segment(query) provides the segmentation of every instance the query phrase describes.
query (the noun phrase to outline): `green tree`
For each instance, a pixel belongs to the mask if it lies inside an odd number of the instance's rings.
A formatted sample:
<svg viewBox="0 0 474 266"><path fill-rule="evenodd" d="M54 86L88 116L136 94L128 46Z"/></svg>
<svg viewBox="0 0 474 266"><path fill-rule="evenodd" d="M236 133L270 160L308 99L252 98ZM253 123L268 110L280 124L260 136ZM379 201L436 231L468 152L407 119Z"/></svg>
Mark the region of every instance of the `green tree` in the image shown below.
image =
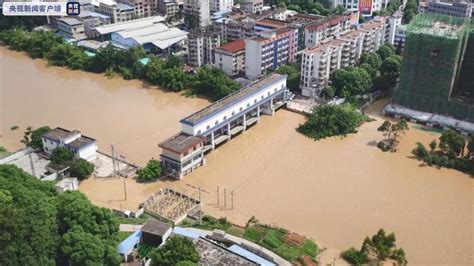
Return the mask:
<svg viewBox="0 0 474 266"><path fill-rule="evenodd" d="M371 84L371 78L369 74L366 70L362 68L349 66L344 69L339 69L333 72L330 77L332 86L336 89L335 94L342 97L346 97L355 95L362 94L368 90Z"/></svg>
<svg viewBox="0 0 474 266"><path fill-rule="evenodd" d="M282 74L286 74L287 76L287 86L290 90L295 92L299 90L300 72L299 66L296 64L291 64L289 65L284 65L280 67L276 70L277 73Z"/></svg>
<svg viewBox="0 0 474 266"><path fill-rule="evenodd" d="M363 52L360 59L360 64L366 63L372 66L372 68L377 69L379 69L380 65L381 65L382 61L380 57L377 53L369 52Z"/></svg>
<svg viewBox="0 0 474 266"><path fill-rule="evenodd" d="M30 147L34 149L41 149L43 148L42 139L41 137L46 133L50 131L51 130L48 126L44 126L33 130L31 127L28 127L24 134L24 138L21 142L27 146L28 147Z"/></svg>
<svg viewBox="0 0 474 266"><path fill-rule="evenodd" d="M186 261L194 263L198 263L200 258L199 254L196 249L192 241L187 238L175 236L168 239L164 245L160 248L152 252L150 256L151 258L151 265L156 266L173 266L177 264L182 261Z"/></svg>
<svg viewBox="0 0 474 266"><path fill-rule="evenodd" d="M233 92L237 91L240 87L240 85L231 79L221 70L214 68L210 66L206 65L198 70L196 75L194 75L191 81L191 87L194 93L208 96L209 97L214 100L217 100L223 97L228 95Z"/></svg>
<svg viewBox="0 0 474 266"><path fill-rule="evenodd" d="M66 147L62 146L61 146L59 147L58 147L53 150L50 158L52 163L59 165L66 165L70 163L73 159L74 157L74 153Z"/></svg>
<svg viewBox="0 0 474 266"><path fill-rule="evenodd" d="M416 142L417 146L412 152L414 155L421 159L423 159L428 156L429 156L429 154L427 150L423 144L419 142Z"/></svg>
<svg viewBox="0 0 474 266"><path fill-rule="evenodd" d="M406 120L402 119L396 123L391 123L390 121L386 120L382 123L382 125L378 127L377 131L382 132L388 142L389 149L393 152L395 152L397 147L399 143L399 139L409 128L407 123Z"/></svg>
<svg viewBox="0 0 474 266"><path fill-rule="evenodd" d="M388 43L386 43L379 47L379 48L376 52L380 57L382 61L393 55L395 55L395 48L392 44Z"/></svg>
<svg viewBox="0 0 474 266"><path fill-rule="evenodd" d="M94 164L91 163L81 158L80 159L74 160L70 165L69 171L71 176L76 177L81 180L82 180L90 176L94 171Z"/></svg>
<svg viewBox="0 0 474 266"><path fill-rule="evenodd" d="M366 255L360 251L354 248L350 248L342 253L342 255L343 259L352 264L358 266L364 264L368 261L367 255Z"/></svg>
<svg viewBox="0 0 474 266"><path fill-rule="evenodd" d="M453 158L463 154L466 143L466 141L464 137L459 133L455 131L450 129L450 130L444 132L440 138L440 142L439 145L442 150L447 153L449 157Z"/></svg>
<svg viewBox="0 0 474 266"><path fill-rule="evenodd" d="M161 84L168 89L172 90L173 91L181 91L185 89L186 81L186 75L183 70L178 67L173 67L175 68L170 68L163 70Z"/></svg>
<svg viewBox="0 0 474 266"><path fill-rule="evenodd" d="M159 85L161 82L165 63L162 59L155 57L151 57L149 62L148 63L144 68L143 73L144 71L144 78L149 82L154 85Z"/></svg>
<svg viewBox="0 0 474 266"><path fill-rule="evenodd" d="M387 84L392 86L395 85L400 75L401 67L401 57L397 55L393 55L385 59L381 65L380 70L381 77Z"/></svg>
<svg viewBox="0 0 474 266"><path fill-rule="evenodd" d="M468 156L473 157L474 155L474 137L471 136L471 137L468 143L467 148L468 152Z"/></svg>
<svg viewBox="0 0 474 266"><path fill-rule="evenodd" d="M377 75L377 69L374 69L370 64L366 63L363 63L359 65L359 67L365 70L366 70L366 71L370 76L372 81L374 81Z"/></svg>
<svg viewBox="0 0 474 266"><path fill-rule="evenodd" d="M83 265L98 265L102 264L105 254L105 249L102 241L93 235L89 233L84 232L80 226L76 226L68 231L62 238L62 251L65 256L67 260L71 266L76 265L78 266Z"/></svg>
<svg viewBox="0 0 474 266"><path fill-rule="evenodd" d="M175 55L169 55L167 59L165 64L165 68L167 69L176 68L181 68L183 67L183 63L181 58Z"/></svg>
<svg viewBox="0 0 474 266"><path fill-rule="evenodd" d="M436 149L438 145L436 141L437 140L432 140L434 141L431 141L429 145L430 149L430 153L433 154Z"/></svg>
<svg viewBox="0 0 474 266"><path fill-rule="evenodd" d="M367 120L367 118L359 113L355 108L350 105L344 104L346 105L325 105L314 109L311 115L309 115L307 121L296 129L301 133L313 139L317 140L332 136L346 136L347 134L356 133L358 128L362 122Z"/></svg>
<svg viewBox="0 0 474 266"><path fill-rule="evenodd" d="M145 167L138 170L137 171L137 175L139 180L143 182L154 180L160 177L162 173L162 169L161 164L158 160L150 160Z"/></svg>

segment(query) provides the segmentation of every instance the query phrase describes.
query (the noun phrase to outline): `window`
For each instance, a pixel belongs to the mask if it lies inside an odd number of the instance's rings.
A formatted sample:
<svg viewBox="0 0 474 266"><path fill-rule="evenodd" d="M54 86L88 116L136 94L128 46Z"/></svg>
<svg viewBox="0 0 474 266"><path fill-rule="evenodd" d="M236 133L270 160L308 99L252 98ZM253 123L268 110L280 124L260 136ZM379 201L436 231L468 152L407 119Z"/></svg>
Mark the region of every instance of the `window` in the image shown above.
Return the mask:
<svg viewBox="0 0 474 266"><path fill-rule="evenodd" d="M247 103L247 107L251 106L250 105L250 103Z"/></svg>
<svg viewBox="0 0 474 266"><path fill-rule="evenodd" d="M218 124L218 120L216 120L215 123L216 126Z"/></svg>
<svg viewBox="0 0 474 266"><path fill-rule="evenodd" d="M255 104L257 101L257 99L255 99L254 102Z"/></svg>
<svg viewBox="0 0 474 266"><path fill-rule="evenodd" d="M206 129L209 130L210 129L210 125L207 125Z"/></svg>
<svg viewBox="0 0 474 266"><path fill-rule="evenodd" d="M235 111L232 111L232 117L235 113Z"/></svg>
<svg viewBox="0 0 474 266"><path fill-rule="evenodd" d="M241 106L239 110L242 111L243 109Z"/></svg>
<svg viewBox="0 0 474 266"><path fill-rule="evenodd" d="M227 115L226 117L225 115L223 119L226 120L227 119Z"/></svg>

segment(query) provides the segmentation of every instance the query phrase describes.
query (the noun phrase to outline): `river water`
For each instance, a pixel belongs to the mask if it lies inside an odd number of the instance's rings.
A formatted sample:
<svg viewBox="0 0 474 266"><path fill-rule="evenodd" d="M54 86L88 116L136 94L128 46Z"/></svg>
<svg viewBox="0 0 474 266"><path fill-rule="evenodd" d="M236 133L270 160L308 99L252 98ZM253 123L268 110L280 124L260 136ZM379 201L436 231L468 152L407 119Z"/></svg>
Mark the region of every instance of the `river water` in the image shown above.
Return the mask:
<svg viewBox="0 0 474 266"><path fill-rule="evenodd" d="M264 117L260 123L207 156L207 164L173 185L203 187L204 211L216 216L226 216L231 220L242 224L253 214L262 222L277 225L311 237L327 246L342 250L354 246L358 248L366 235L373 234L380 228L396 233L397 243L405 249L410 265L474 265L474 179L457 171L423 166L411 157L410 151L418 140L426 144L440 135L413 128L403 137L398 153L382 153L373 145L382 138L376 129L382 121L377 113L382 103L371 108L377 121L364 124L358 132L343 139L333 138L315 142L297 133L294 128L305 120L301 115L279 110L274 117ZM98 139L100 149L105 150L112 144L130 160L143 164L151 158L158 158L160 151L156 144L179 131L179 119L209 104L205 100L189 98L155 89L148 89L139 81L108 80L105 76L46 66L42 60L30 60L26 55L0 48L0 145L12 150L23 147L19 142L26 127L46 125L77 129L90 136ZM223 188L227 190L227 206L223 207ZM221 188L220 204L217 206L217 185ZM234 208L230 210L232 189L234 193ZM14 125L20 126L18 130L9 130Z"/></svg>

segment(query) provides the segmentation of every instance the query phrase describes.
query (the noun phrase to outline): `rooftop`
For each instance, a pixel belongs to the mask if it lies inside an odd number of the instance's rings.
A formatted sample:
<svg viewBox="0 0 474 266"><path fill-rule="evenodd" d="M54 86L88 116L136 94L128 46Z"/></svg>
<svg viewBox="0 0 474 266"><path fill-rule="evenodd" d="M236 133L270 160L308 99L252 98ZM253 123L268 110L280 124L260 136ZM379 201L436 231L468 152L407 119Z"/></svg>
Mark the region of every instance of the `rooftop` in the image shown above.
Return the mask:
<svg viewBox="0 0 474 266"><path fill-rule="evenodd" d="M66 138L73 136L77 134L80 134L80 132L76 130L71 131L63 128L58 127L56 128L51 130L45 133L42 137L58 141L60 141Z"/></svg>
<svg viewBox="0 0 474 266"><path fill-rule="evenodd" d="M424 14L422 15L416 16L414 20L407 27L408 33L416 33L427 34L435 36L440 36L448 38L457 38L468 28L466 25L468 20L464 20L463 18L457 18L457 17L438 15Z"/></svg>
<svg viewBox="0 0 474 266"><path fill-rule="evenodd" d="M231 53L235 53L240 51L244 51L245 49L245 40L243 39L239 39L216 48L216 50L223 50Z"/></svg>
<svg viewBox="0 0 474 266"><path fill-rule="evenodd" d="M71 147L75 149L81 149L81 148L89 145L96 142L96 140L92 138L86 136L82 136L67 144L68 147Z"/></svg>
<svg viewBox="0 0 474 266"><path fill-rule="evenodd" d="M159 145L160 148L172 151L180 154L185 152L194 147L198 144L203 143L204 139L200 137L194 136L184 133L180 133L166 140L160 144Z"/></svg>
<svg viewBox="0 0 474 266"><path fill-rule="evenodd" d="M75 18L67 17L63 17L65 18L61 18L57 20L60 21L66 24L71 26L75 25L79 25L83 23L83 22Z"/></svg>
<svg viewBox="0 0 474 266"><path fill-rule="evenodd" d="M142 232L151 234L161 236L165 235L172 227L171 225L160 221L154 220L148 220L143 226L141 229Z"/></svg>
<svg viewBox="0 0 474 266"><path fill-rule="evenodd" d="M279 28L286 27L287 23L286 21L278 20L274 19L264 18L264 19L256 21L255 24L257 25L269 27L275 28Z"/></svg>
<svg viewBox="0 0 474 266"><path fill-rule="evenodd" d="M225 248L204 238L199 238L195 240L195 245L197 250L201 257L199 263L201 265L259 265L252 261Z"/></svg>
<svg viewBox="0 0 474 266"><path fill-rule="evenodd" d="M264 88L276 81L281 79L285 77L284 75L273 73L227 96L213 103L207 107L181 120L181 122L195 124L207 117L213 114L218 112L246 96L251 94Z"/></svg>
<svg viewBox="0 0 474 266"><path fill-rule="evenodd" d="M129 38L134 40L138 43L142 45L146 43L151 43L160 48L161 49L165 49L173 44L178 42L186 38L188 33L177 28L169 28L165 25L160 23L156 23L158 24L149 25L142 27L120 31L115 34L121 35L124 39Z"/></svg>
<svg viewBox="0 0 474 266"><path fill-rule="evenodd" d="M117 32L123 30L141 28L161 22L165 21L164 17L158 16L152 16L150 17L149 17L122 22L111 24L96 27L97 32L98 32L103 35L108 34L113 32Z"/></svg>

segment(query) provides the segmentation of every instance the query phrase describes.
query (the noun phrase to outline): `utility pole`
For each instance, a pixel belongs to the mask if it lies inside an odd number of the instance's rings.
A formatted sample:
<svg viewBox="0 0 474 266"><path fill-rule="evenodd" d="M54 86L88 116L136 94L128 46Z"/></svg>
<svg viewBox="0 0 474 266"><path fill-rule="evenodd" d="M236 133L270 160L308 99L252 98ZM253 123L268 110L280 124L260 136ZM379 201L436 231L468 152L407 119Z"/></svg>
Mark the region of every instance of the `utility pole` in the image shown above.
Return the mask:
<svg viewBox="0 0 474 266"><path fill-rule="evenodd" d="M231 208L233 211L234 201L234 193L232 189L231 194Z"/></svg>
<svg viewBox="0 0 474 266"><path fill-rule="evenodd" d="M200 205L199 210L199 223L202 224L202 209L201 194L201 187L198 188L199 194L199 207Z"/></svg>
<svg viewBox="0 0 474 266"><path fill-rule="evenodd" d="M224 207L226 207L226 190L224 187Z"/></svg>
<svg viewBox="0 0 474 266"><path fill-rule="evenodd" d="M114 146L115 145L111 144L112 157L113 163L113 173L115 176L116 172L115 157L115 153Z"/></svg>
<svg viewBox="0 0 474 266"><path fill-rule="evenodd" d="M122 177L123 179L124 190L125 200L127 200L127 194L126 183L125 178L127 177L124 176Z"/></svg>

